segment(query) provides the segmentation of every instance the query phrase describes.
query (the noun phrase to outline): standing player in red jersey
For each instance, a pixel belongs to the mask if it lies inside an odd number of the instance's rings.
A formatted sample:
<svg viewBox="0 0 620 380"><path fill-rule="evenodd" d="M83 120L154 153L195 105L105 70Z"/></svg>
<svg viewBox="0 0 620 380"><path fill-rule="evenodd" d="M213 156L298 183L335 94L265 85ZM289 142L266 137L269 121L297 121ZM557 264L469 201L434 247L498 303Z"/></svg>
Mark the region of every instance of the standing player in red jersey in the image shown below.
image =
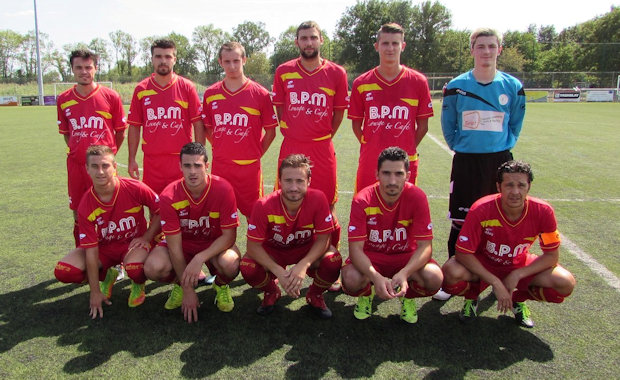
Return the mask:
<svg viewBox="0 0 620 380"><path fill-rule="evenodd" d="M211 172L229 181L234 189L237 205L242 214L249 218L254 204L263 194L263 184L260 158L267 151L275 136L275 128L278 124L268 90L244 75L243 67L246 61L245 48L237 42L229 42L221 45L218 61L225 74L223 81L217 82L205 91L203 105L203 119L209 140L213 148L213 161Z"/></svg>
<svg viewBox="0 0 620 380"><path fill-rule="evenodd" d="M276 69L273 85L273 100L280 122L280 129L284 137L279 154L279 165L288 155L299 153L308 157L313 165L314 178L310 187L323 191L332 209L337 201L337 170L336 157L332 140L340 125L347 105L348 87L346 72L342 67L321 57L320 50L323 40L320 27L313 21L306 21L297 28L295 43L300 52L300 57L282 64ZM338 246L340 228L335 218L336 229L332 240L335 246Z"/></svg>
<svg viewBox="0 0 620 380"><path fill-rule="evenodd" d="M576 282L572 274L558 264L559 256L560 237L553 209L548 203L528 195L533 177L530 165L521 161L511 160L501 165L497 172L497 189L499 194L486 195L474 203L468 212L456 244L456 255L448 260L442 267L445 277L443 288L448 294L465 296L465 303L459 316L461 321L469 322L477 316L477 301L480 293L491 284L498 303L497 310L504 313L512 309L517 324L530 328L534 326L529 308L524 301L528 299L556 303L560 303L572 293ZM529 249L538 238L542 252L540 256L529 253Z"/></svg>
<svg viewBox="0 0 620 380"><path fill-rule="evenodd" d="M417 148L428 130L428 118L433 116L432 104L426 76L400 64L400 56L406 45L404 38L404 31L400 25L393 23L382 25L377 34L377 41L374 46L379 54L380 64L375 68L359 76L353 83L348 118L352 120L353 131L361 145L356 184L356 192L375 182L375 166L379 155L386 147L397 146L405 150L409 156L411 173L409 181L415 184L418 171L418 157Z"/></svg>
<svg viewBox="0 0 620 380"><path fill-rule="evenodd" d="M57 108L59 131L63 136L68 148L67 163L69 206L74 215L74 236L76 248L79 244L79 232L77 214L77 208L83 195L93 183L86 170L86 151L89 146L96 144L109 146L115 154L124 140L124 132L126 128L126 119L120 96L117 92L98 84L94 80L98 62L98 55L86 50L76 50L71 52L70 62L77 84L72 88L60 94L57 100Z"/></svg>
<svg viewBox="0 0 620 380"><path fill-rule="evenodd" d="M208 174L207 152L203 145L196 142L185 144L180 152L180 165L184 177L167 186L161 194L161 223L165 238L151 253L145 263L145 273L148 278L155 281L170 282L176 281L164 308L171 310L181 306L185 321L190 323L198 320L199 301L194 288L198 283L202 265L206 263L212 275L216 275L214 286L216 293L215 303L220 311L231 312L234 306L228 285L239 273L239 252L235 244L237 228L239 224L236 204L232 187L227 181L217 176Z"/></svg>
<svg viewBox="0 0 620 380"><path fill-rule="evenodd" d="M140 82L135 89L132 99L129 116L128 149L129 153L128 172L132 178L139 179L140 175L136 157L137 151L141 141L144 154L144 166L143 181L159 194L170 183L182 177L178 162L178 155L181 147L192 140L192 129L195 141L205 144L204 127L201 119L200 102L194 84L189 80L174 73L173 68L176 61L176 46L172 40L157 40L151 45L152 61L155 72L149 77Z"/></svg>
<svg viewBox="0 0 620 380"><path fill-rule="evenodd" d="M418 319L415 298L433 295L440 288L443 278L441 269L432 257L432 227L427 198L422 190L408 181L410 177L408 153L397 147L388 147L378 157L376 176L378 182L363 189L355 195L352 203L349 230L349 256L342 270L343 292L359 298L353 315L362 321L372 315L372 302L375 292L381 299L390 299L399 297L402 305L400 318L408 323L416 323Z"/></svg>
<svg viewBox="0 0 620 380"><path fill-rule="evenodd" d="M89 191L84 194L78 208L80 235L80 246L73 250L57 263L54 274L58 280L67 283L84 283L87 279L90 286L90 314L91 318L103 317L102 303L111 304L112 287L119 273L112 267L124 262L126 271L132 282L128 303L131 308L141 305L145 298L144 284L146 280L143 268L143 264L149 252L151 243L160 229L159 206L158 196L146 185L133 179L117 177L114 153L110 147L101 145L93 145L86 150L87 171L93 183ZM144 206L149 208L152 219L148 228L144 213ZM106 278L100 285L99 280Z"/></svg>
<svg viewBox="0 0 620 380"><path fill-rule="evenodd" d="M248 284L265 292L261 306L256 310L259 315L270 315L281 294L278 282L290 297L299 298L303 280L307 274L314 279L306 294L306 300L312 309L319 317L327 319L333 315L323 300L323 293L338 279L342 262L340 254L334 246L330 244L330 235L334 229L333 220L328 201L320 190L309 188L311 175L310 161L305 155L295 154L285 158L280 165L278 175L280 188L257 201L248 224L247 243L247 253L241 261L241 273Z"/></svg>

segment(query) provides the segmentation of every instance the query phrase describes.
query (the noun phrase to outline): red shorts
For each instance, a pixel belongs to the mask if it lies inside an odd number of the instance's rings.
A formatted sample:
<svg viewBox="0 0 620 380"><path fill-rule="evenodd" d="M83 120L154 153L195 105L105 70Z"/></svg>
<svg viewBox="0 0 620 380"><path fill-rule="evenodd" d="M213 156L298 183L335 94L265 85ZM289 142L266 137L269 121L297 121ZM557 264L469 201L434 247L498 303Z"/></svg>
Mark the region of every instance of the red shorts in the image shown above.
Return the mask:
<svg viewBox="0 0 620 380"><path fill-rule="evenodd" d="M154 191L158 194L160 194L166 186L174 181L183 177L180 167L180 160L178 154L162 155L148 155L144 154L143 171L143 182L149 186Z"/></svg>
<svg viewBox="0 0 620 380"><path fill-rule="evenodd" d="M331 139L315 142L298 142L300 141L285 138L281 145L278 163L278 168L284 158L291 154L304 154L310 158L312 165L312 173L310 187L323 191L330 205L334 205L338 201L337 186L337 170L336 155L333 144ZM278 180L276 179L275 189L278 189Z"/></svg>
<svg viewBox="0 0 620 380"><path fill-rule="evenodd" d="M376 177L378 161L378 158L381 152L373 149L362 149L360 153L356 181L355 194L366 187L372 185L377 181ZM417 153L413 155L409 155L411 175L409 181L414 184L416 183L419 162Z"/></svg>
<svg viewBox="0 0 620 380"><path fill-rule="evenodd" d="M407 264L414 253L394 254L366 253L366 254L374 268L383 276L387 278L391 278ZM438 265L438 263L431 257L427 263ZM344 265L352 264L349 256L346 260Z"/></svg>
<svg viewBox="0 0 620 380"><path fill-rule="evenodd" d="M490 272L501 280L508 276L511 272L519 268L515 267L500 267L491 264L483 258L477 257L481 264ZM517 289L527 291L532 280L538 273L525 277L520 280L517 285ZM527 266L537 259L537 255L530 253L528 253L526 257L525 264L522 266ZM482 280L480 280L480 292L487 288L489 284Z"/></svg>
<svg viewBox="0 0 620 380"><path fill-rule="evenodd" d="M86 170L86 163L79 163L75 160L68 157L67 160L67 173L68 185L69 207L72 210L76 211L83 195L92 185L92 181Z"/></svg>
<svg viewBox="0 0 620 380"><path fill-rule="evenodd" d="M124 259L128 252L129 242L125 243L119 244L118 243L99 246L98 257L102 265L102 270L105 272L109 268L117 265L122 263Z"/></svg>
<svg viewBox="0 0 620 380"><path fill-rule="evenodd" d="M308 249L285 250L287 251L278 250L271 248L262 246L267 252L272 259L279 265L285 269L288 265L292 265L296 264L304 258L307 254L313 244L309 244Z"/></svg>
<svg viewBox="0 0 620 380"><path fill-rule="evenodd" d="M218 160L214 159L212 166L211 173L227 180L232 186L234 190L237 206L241 213L249 219L255 202L264 195L261 165L260 159L248 164L239 164L229 160Z"/></svg>
<svg viewBox="0 0 620 380"><path fill-rule="evenodd" d="M190 262L194 257L198 253L208 248L211 244L187 242L182 243L183 254L186 264ZM215 267L208 261L204 264L206 264L211 274L215 273ZM156 245L167 248L167 244L166 240L162 240Z"/></svg>

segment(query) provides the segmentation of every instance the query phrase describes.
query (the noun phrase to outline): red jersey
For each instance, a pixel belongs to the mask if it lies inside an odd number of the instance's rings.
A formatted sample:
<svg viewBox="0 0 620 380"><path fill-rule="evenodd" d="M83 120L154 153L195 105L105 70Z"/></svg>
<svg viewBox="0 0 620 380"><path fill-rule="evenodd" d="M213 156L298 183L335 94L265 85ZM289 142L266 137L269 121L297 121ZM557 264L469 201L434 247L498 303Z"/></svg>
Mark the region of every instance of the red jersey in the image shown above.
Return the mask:
<svg viewBox="0 0 620 380"><path fill-rule="evenodd" d="M166 187L161 194L161 216L162 232L166 235L182 234L183 247L200 245L204 249L208 248L212 242L222 235L222 229L236 228L239 224L237 208L232 187L226 180L214 175L208 175L207 184L199 199L194 199L182 179L173 182Z"/></svg>
<svg viewBox="0 0 620 380"><path fill-rule="evenodd" d="M410 156L416 153L415 133L416 129L415 122L417 118L428 118L433 116L432 102L426 77L417 71L404 66L399 75L391 81L387 81L381 76L376 68L365 73L354 80L352 90L348 115L348 119L363 119L363 130L362 151L367 146L374 151L380 151L391 146L397 146L403 148Z"/></svg>
<svg viewBox="0 0 620 380"><path fill-rule="evenodd" d="M248 225L247 239L256 242L261 243L266 250L289 251L293 254L308 251L314 242L316 234L329 234L334 230L333 219L328 201L322 191L309 187L302 203L295 216L289 215L281 199L281 190L275 191L257 201L254 206Z"/></svg>
<svg viewBox="0 0 620 380"><path fill-rule="evenodd" d="M154 78L155 73L140 82L135 88L129 112L128 123L133 126L142 126L142 149L145 154L179 154L183 145L192 141L192 123L201 118L200 103L195 87L191 81L173 73L170 83L164 87L159 86Z"/></svg>
<svg viewBox="0 0 620 380"><path fill-rule="evenodd" d="M69 135L69 157L81 164L86 164L85 154L88 147L92 145L107 145L116 153L117 149L115 137L115 133L126 129L126 119L120 95L110 88L97 84L95 89L91 93L84 97L77 92L76 86L60 94L57 99L57 111L59 134Z"/></svg>
<svg viewBox="0 0 620 380"><path fill-rule="evenodd" d="M159 198L148 186L141 182L133 179L119 177L111 200L107 204L101 200L92 187L84 194L78 207L78 219L80 234L80 247L85 249L105 245L110 249L119 251L126 250L128 245L134 238L142 236L147 231L147 224L144 214L144 206L148 207L151 214L159 214Z"/></svg>
<svg viewBox="0 0 620 380"><path fill-rule="evenodd" d="M406 182L403 191L395 204L390 207L385 202L379 193L379 184L366 187L355 195L352 202L348 234L349 241L364 241L364 252L390 254L413 253L417 248L417 240L433 240L432 226L427 198L424 192L413 184Z"/></svg>
<svg viewBox="0 0 620 380"><path fill-rule="evenodd" d="M306 142L313 141L319 141L331 138L333 111L347 108L348 85L346 71L340 66L330 61L324 59L321 65L311 72L306 71L301 64L301 59L297 58L282 64L276 69L273 86L273 105L283 106L280 124L283 137Z"/></svg>
<svg viewBox="0 0 620 380"><path fill-rule="evenodd" d="M501 194L492 194L481 198L473 204L468 213L456 244L456 251L466 254L475 254L479 260L492 266L507 268L516 268L523 267L531 245L539 238L541 248L543 252L557 249L560 244L560 240L553 208L547 203L539 199L528 196L525 203L525 207L519 220L511 222L506 218L501 207Z"/></svg>
<svg viewBox="0 0 620 380"><path fill-rule="evenodd" d="M258 83L249 80L235 92L228 91L223 81L214 84L205 91L203 103L203 119L206 128L211 128L213 136L213 159L224 159L238 161L242 164L247 164L248 159L254 161L260 159L263 153L261 145L262 129L275 128L278 123L268 91Z"/></svg>

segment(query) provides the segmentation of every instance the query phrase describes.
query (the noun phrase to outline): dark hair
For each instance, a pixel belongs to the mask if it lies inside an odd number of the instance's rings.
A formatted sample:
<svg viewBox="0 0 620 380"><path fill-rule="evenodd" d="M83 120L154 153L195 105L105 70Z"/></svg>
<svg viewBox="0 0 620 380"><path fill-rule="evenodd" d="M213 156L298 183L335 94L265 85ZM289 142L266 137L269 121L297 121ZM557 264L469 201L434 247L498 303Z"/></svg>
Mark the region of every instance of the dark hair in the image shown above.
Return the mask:
<svg viewBox="0 0 620 380"><path fill-rule="evenodd" d="M168 49L172 49L174 50L174 54L176 57L176 45L173 40L165 39L158 39L153 42L150 49L151 50L151 54L152 56L155 48Z"/></svg>
<svg viewBox="0 0 620 380"><path fill-rule="evenodd" d="M401 34L404 41L404 30L401 25L400 25L396 23L388 23L383 25L382 25L380 29L377 32L376 39L378 42L381 34L382 33L397 34Z"/></svg>
<svg viewBox="0 0 620 380"><path fill-rule="evenodd" d="M379 171L381 167L383 162L387 160L392 161L403 161L406 171L409 171L409 158L407 152L402 149L398 147L388 147L381 152L378 158L378 162L377 169Z"/></svg>
<svg viewBox="0 0 620 380"><path fill-rule="evenodd" d="M195 142L191 142L186 144L182 147L182 148L180 152L180 158L182 161L182 156L185 155L200 155L204 157L204 162L207 163L208 161L208 157L206 149L201 143Z"/></svg>
<svg viewBox="0 0 620 380"><path fill-rule="evenodd" d="M301 23L298 27L296 31L296 38L298 38L300 30L304 30L314 28L318 31L319 37L323 36L320 28L317 22L313 21L306 21Z"/></svg>
<svg viewBox="0 0 620 380"><path fill-rule="evenodd" d="M86 161L88 164L90 156L102 156L111 155L115 158L115 154L114 152L109 146L103 145L92 145L87 148L86 153Z"/></svg>
<svg viewBox="0 0 620 380"><path fill-rule="evenodd" d="M523 161L517 160L511 160L504 163L498 168L497 173L497 183L502 183L504 173L522 173L527 175L528 179L528 183L532 182L534 178L533 173L531 169L531 165Z"/></svg>
<svg viewBox="0 0 620 380"><path fill-rule="evenodd" d="M308 180L311 178L311 169L312 165L310 159L306 156L302 154L291 154L282 161L278 170L278 178L281 178L283 169L288 168L303 168L306 172Z"/></svg>
<svg viewBox="0 0 620 380"><path fill-rule="evenodd" d="M235 50L236 49L240 49L242 58L246 58L246 54L244 46L240 43L235 41L231 41L223 44L220 48L218 53L218 57L221 59L222 57L222 53L224 50L229 51Z"/></svg>
<svg viewBox="0 0 620 380"><path fill-rule="evenodd" d="M70 58L70 64L72 68L73 64L74 58L90 59L92 60L95 67L95 69L98 65L98 62L99 56L95 53L91 51L84 49L79 49L72 51L69 58Z"/></svg>

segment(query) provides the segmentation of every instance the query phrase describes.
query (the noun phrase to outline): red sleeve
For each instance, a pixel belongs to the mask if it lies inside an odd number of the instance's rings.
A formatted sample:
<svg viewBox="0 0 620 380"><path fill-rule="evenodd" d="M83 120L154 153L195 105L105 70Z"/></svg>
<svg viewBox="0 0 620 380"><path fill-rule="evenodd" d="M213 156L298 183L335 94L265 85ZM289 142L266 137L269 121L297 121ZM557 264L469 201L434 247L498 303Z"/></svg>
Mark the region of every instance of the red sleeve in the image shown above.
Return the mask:
<svg viewBox="0 0 620 380"><path fill-rule="evenodd" d="M261 102L261 122L264 129L275 128L278 124L277 116L276 116L272 102L268 92L264 91L266 92L261 96L262 101Z"/></svg>
<svg viewBox="0 0 620 380"><path fill-rule="evenodd" d="M57 104L57 122L60 134L67 135L70 133L70 126L68 125L68 121L65 114L63 109L61 109L62 103L64 102L64 98L61 96L59 96Z"/></svg>
<svg viewBox="0 0 620 380"><path fill-rule="evenodd" d="M431 218L427 197L421 189L416 188L415 195L411 202L415 205L413 218L412 235L416 240L432 240L433 236Z"/></svg>
<svg viewBox="0 0 620 380"><path fill-rule="evenodd" d="M466 254L473 254L476 252L481 241L482 227L479 215L482 214L472 207L467 214L466 218L459 234L455 247L457 251Z"/></svg>
<svg viewBox="0 0 620 380"><path fill-rule="evenodd" d="M141 203L149 208L150 213L153 215L160 214L160 200L158 195L147 185L142 182L138 182L140 187L140 193Z"/></svg>
<svg viewBox="0 0 620 380"><path fill-rule="evenodd" d="M222 196L220 204L220 228L225 229L235 228L239 226L239 221L236 200L234 195L234 191L231 185L225 180L221 179L222 183L221 184L220 189Z"/></svg>
<svg viewBox="0 0 620 380"><path fill-rule="evenodd" d="M178 215L173 205L173 197L172 199L173 192L165 189L160 198L160 211L162 231L164 234L169 235L179 234L181 231L180 227L180 223Z"/></svg>
<svg viewBox="0 0 620 380"><path fill-rule="evenodd" d="M191 81L187 80L186 79L186 83L188 88L188 110L190 117L190 122L194 122L201 119L202 106L195 87Z"/></svg>
<svg viewBox="0 0 620 380"><path fill-rule="evenodd" d="M359 197L354 197L351 207L349 224L348 231L348 241L365 241L367 237L366 212L364 211L367 206L367 202L363 199Z"/></svg>
<svg viewBox="0 0 620 380"><path fill-rule="evenodd" d="M213 129L213 127L211 109L207 103L207 99L210 94L209 90L207 89L204 94L203 96L202 113L202 118L205 128L208 128Z"/></svg>
<svg viewBox="0 0 620 380"><path fill-rule="evenodd" d="M420 81L420 89L423 91L420 95L420 99L418 108L418 112L415 118L429 118L434 115L433 110L432 101L427 81L425 76L421 75L422 79L424 79Z"/></svg>
<svg viewBox="0 0 620 380"><path fill-rule="evenodd" d="M284 95L284 85L281 77L282 71L279 66L274 74L273 87L273 98L272 100L274 105L278 106L279 105L283 105L285 102Z"/></svg>
<svg viewBox="0 0 620 380"><path fill-rule="evenodd" d="M94 215L93 211L89 209L86 199L91 195L88 192L83 198L78 207L78 212L79 238L79 246L84 249L98 246L98 239L96 223L93 217L91 217L92 221L88 219L90 215Z"/></svg>
<svg viewBox="0 0 620 380"><path fill-rule="evenodd" d="M550 251L559 248L560 244L560 235L557 229L557 221L552 207L548 205L542 208L540 217L541 223L541 231L542 231L539 235L539 243L542 251Z"/></svg>
<svg viewBox="0 0 620 380"><path fill-rule="evenodd" d="M348 96L348 84L346 71L345 71L339 67L337 72L339 77L338 79L334 101L334 109L343 109L347 108L348 104L347 98Z"/></svg>
<svg viewBox="0 0 620 380"><path fill-rule="evenodd" d="M356 79L353 84L352 90L351 92L348 113L347 117L350 119L363 119L365 111L361 93L358 91L359 83Z"/></svg>
<svg viewBox="0 0 620 380"><path fill-rule="evenodd" d="M143 126L143 117L142 102L138 98L138 94L142 89L139 84L135 89L133 94L128 117L127 121L129 125L138 126Z"/></svg>
<svg viewBox="0 0 620 380"><path fill-rule="evenodd" d="M111 112L114 118L113 123L114 129L117 131L124 131L127 127L127 120L120 95L118 93L114 93L113 99L113 104L111 104L111 108L112 112Z"/></svg>
<svg viewBox="0 0 620 380"><path fill-rule="evenodd" d="M330 210L329 204L323 192L319 191L314 193L313 202L308 204L308 207L311 207L314 212L314 230L316 234L322 234L331 233L334 229L334 225L333 216Z"/></svg>
<svg viewBox="0 0 620 380"><path fill-rule="evenodd" d="M266 204L261 199L255 203L248 225L247 239L256 242L261 243L266 240L266 232L268 225L268 219L266 215Z"/></svg>

